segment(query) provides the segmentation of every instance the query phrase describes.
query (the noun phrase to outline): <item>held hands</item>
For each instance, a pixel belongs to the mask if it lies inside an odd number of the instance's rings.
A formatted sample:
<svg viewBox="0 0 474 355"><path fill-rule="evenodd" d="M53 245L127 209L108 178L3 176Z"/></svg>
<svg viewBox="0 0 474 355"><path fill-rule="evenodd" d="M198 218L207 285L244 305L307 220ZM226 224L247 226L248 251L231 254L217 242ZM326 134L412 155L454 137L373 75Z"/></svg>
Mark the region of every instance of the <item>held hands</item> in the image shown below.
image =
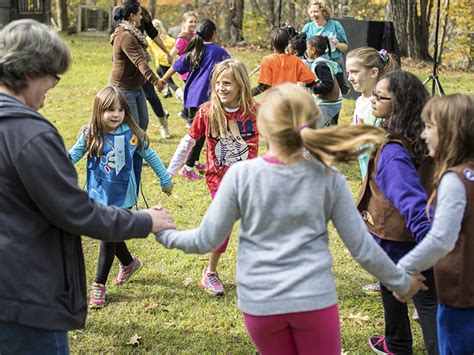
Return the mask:
<svg viewBox="0 0 474 355"><path fill-rule="evenodd" d="M160 206L156 205L148 209L143 210L143 212L147 213L151 216L152 220L152 233L157 233L163 230L170 229L176 229L176 225L175 225L172 217L167 210Z"/></svg>
<svg viewBox="0 0 474 355"><path fill-rule="evenodd" d="M428 290L428 287L422 282L426 279L423 275L419 274L415 275L410 275L410 288L407 294L403 295L400 295L394 292L394 296L401 302L407 302L409 298L410 298L416 294L421 290L424 291Z"/></svg>
<svg viewBox="0 0 474 355"><path fill-rule="evenodd" d="M162 192L169 196L171 196L174 185L172 183L171 185L165 188L162 188Z"/></svg>

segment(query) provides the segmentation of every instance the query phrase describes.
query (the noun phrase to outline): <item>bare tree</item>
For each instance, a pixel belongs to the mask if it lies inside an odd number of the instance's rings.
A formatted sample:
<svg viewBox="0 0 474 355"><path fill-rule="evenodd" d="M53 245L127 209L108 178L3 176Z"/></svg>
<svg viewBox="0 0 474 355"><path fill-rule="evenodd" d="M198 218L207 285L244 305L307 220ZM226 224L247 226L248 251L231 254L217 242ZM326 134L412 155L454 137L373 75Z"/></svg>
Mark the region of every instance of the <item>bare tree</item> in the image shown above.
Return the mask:
<svg viewBox="0 0 474 355"><path fill-rule="evenodd" d="M58 13L58 27L61 32L64 32L68 30L69 25L68 18L67 1L65 0L56 0L56 5Z"/></svg>
<svg viewBox="0 0 474 355"><path fill-rule="evenodd" d="M433 4L433 0L390 0L389 4L391 19L394 23L396 33L402 56L408 56L415 59L428 60L432 59L428 51L429 41L429 21Z"/></svg>

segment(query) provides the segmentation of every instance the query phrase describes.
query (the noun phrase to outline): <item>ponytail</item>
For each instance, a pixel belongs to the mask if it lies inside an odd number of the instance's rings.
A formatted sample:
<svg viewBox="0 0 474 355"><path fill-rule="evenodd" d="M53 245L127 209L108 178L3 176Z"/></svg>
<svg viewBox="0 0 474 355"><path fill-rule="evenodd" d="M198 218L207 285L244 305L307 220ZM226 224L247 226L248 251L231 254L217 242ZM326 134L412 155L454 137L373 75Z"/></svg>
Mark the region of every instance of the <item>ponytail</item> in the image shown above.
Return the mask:
<svg viewBox="0 0 474 355"><path fill-rule="evenodd" d="M327 165L337 162L348 162L355 159L370 148L359 150L358 147L366 143L380 144L386 140L384 129L364 125L350 126L334 126L321 129L316 128L320 112L310 94L305 90L293 84L285 83L270 89L261 105L257 119L257 123L260 133L278 147L282 154L289 158L296 158L304 147L314 157Z"/></svg>
<svg viewBox="0 0 474 355"><path fill-rule="evenodd" d="M204 51L204 42L208 42L211 41L217 29L217 28L213 21L206 19L201 21L200 21L197 27L196 35L191 39L184 52L190 65L191 70L195 70L200 64Z"/></svg>

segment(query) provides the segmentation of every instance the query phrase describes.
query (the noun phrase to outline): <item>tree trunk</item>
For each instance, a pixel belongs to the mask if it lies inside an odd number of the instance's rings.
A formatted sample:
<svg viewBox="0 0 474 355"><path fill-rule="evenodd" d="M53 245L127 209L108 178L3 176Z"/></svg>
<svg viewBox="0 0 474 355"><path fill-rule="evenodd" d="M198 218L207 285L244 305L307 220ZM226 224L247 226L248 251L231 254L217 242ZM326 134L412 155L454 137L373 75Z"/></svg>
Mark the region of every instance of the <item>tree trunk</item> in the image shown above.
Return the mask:
<svg viewBox="0 0 474 355"><path fill-rule="evenodd" d="M266 18L267 26L270 28L274 28L276 27L275 10L275 1L273 0L267 0L266 3Z"/></svg>
<svg viewBox="0 0 474 355"><path fill-rule="evenodd" d="M156 0L149 0L148 10L149 10L151 17L152 21L155 17L156 9Z"/></svg>
<svg viewBox="0 0 474 355"><path fill-rule="evenodd" d="M450 0L446 0L445 3L445 11L444 22L441 35L440 36L440 42L438 54L438 58L437 61L440 65L442 61L442 57L444 49L444 45L446 37L448 21L448 17L450 4Z"/></svg>
<svg viewBox="0 0 474 355"><path fill-rule="evenodd" d="M290 25L295 26L296 26L296 13L295 0L289 0L289 9L290 21Z"/></svg>
<svg viewBox="0 0 474 355"><path fill-rule="evenodd" d="M429 20L428 16L431 11L432 2L428 0L390 0L390 11L395 28L398 42L400 47L401 56L408 56L414 59L429 60L433 60L428 51L429 41Z"/></svg>
<svg viewBox="0 0 474 355"><path fill-rule="evenodd" d="M59 31L64 32L68 30L69 25L68 20L67 1L65 0L56 0L56 4L58 12L58 25Z"/></svg>

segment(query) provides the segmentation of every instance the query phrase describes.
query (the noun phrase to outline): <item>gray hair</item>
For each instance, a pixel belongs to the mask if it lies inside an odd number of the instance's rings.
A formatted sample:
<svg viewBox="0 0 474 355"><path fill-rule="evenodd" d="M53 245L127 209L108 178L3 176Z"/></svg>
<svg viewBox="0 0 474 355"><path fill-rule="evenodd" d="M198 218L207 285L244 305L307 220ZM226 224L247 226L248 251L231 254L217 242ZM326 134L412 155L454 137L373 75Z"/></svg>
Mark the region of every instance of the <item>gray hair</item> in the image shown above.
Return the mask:
<svg viewBox="0 0 474 355"><path fill-rule="evenodd" d="M71 62L71 57L68 47L54 30L46 25L30 19L22 19L10 23L0 31L0 83L12 90L17 92L27 86L27 77L31 79L39 78L48 74L55 75L63 73L67 70Z"/></svg>

